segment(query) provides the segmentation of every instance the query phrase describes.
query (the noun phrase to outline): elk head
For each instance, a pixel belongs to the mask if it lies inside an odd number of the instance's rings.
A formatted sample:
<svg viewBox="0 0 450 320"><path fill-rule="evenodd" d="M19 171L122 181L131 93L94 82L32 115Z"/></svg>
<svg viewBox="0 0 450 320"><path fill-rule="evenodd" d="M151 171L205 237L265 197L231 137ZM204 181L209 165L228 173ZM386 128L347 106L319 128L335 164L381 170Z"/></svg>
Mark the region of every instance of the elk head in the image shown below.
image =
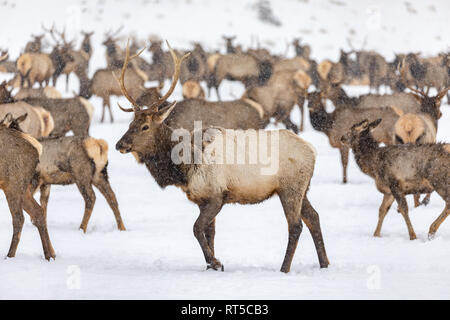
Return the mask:
<svg viewBox="0 0 450 320"><path fill-rule="evenodd" d="M23 132L19 125L22 122L27 118L27 113L24 114L16 118L15 119L11 113L7 113L3 119L3 120L0 121L0 126L4 126L8 128L14 129L18 131Z"/></svg>
<svg viewBox="0 0 450 320"><path fill-rule="evenodd" d="M116 149L122 153L127 153L132 152L137 153L140 157L146 155L154 155L157 150L158 142L160 144L161 128L169 128L162 124L169 115L176 105L176 100L166 107L160 108L170 96L173 92L179 77L181 64L184 59L188 57L190 53L185 54L180 60L174 51L167 42L175 67L172 83L167 93L154 103L145 108L138 106L138 103L128 93L125 87L124 76L129 61L141 54L145 48L130 57L129 42L127 45L125 58L120 77L117 80L123 94L131 104L131 108L122 108L119 104L119 108L125 112L134 112L134 119L130 124L128 130L116 144Z"/></svg>
<svg viewBox="0 0 450 320"><path fill-rule="evenodd" d="M405 58L402 62L399 66L401 76L404 83L416 100L420 103L422 111L427 113L431 115L433 119L437 120L441 118L442 114L440 110L441 101L442 99L450 88L450 86L447 87L438 92L436 96L429 97L427 93L422 90L413 88L412 86L408 86L406 77L405 72Z"/></svg>
<svg viewBox="0 0 450 320"><path fill-rule="evenodd" d="M11 93L12 92L7 89L7 83L8 82L4 81L0 84L0 104L3 104L10 103L14 102L14 98L12 97Z"/></svg>
<svg viewBox="0 0 450 320"><path fill-rule="evenodd" d="M6 51L7 52L3 52L1 53L4 55L0 56L0 62L1 62L7 59L8 57L8 52Z"/></svg>
<svg viewBox="0 0 450 320"><path fill-rule="evenodd" d="M360 137L366 134L369 134L371 130L375 128L381 123L382 119L378 119L372 122L370 122L366 119L358 123L354 124L346 134L342 136L340 140L341 140L342 144L348 147L352 147L354 145L359 141ZM367 143L373 142L369 140L374 140L369 138Z"/></svg>

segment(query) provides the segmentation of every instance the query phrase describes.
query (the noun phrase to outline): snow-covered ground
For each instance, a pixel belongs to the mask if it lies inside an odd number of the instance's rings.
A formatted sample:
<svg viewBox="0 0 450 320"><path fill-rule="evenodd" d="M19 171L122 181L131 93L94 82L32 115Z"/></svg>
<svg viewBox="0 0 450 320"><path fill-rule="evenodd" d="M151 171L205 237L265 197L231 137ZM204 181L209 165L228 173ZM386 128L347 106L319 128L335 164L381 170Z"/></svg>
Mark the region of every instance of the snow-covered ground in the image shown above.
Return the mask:
<svg viewBox="0 0 450 320"><path fill-rule="evenodd" d="M191 231L199 209L187 200L181 191L173 187L161 190L143 166L139 166L131 155L123 155L114 150L114 145L127 128L131 117L114 107L117 123L99 124L100 99L91 98L96 108L91 136L106 139L110 145L108 169L112 186L116 193L127 231L117 232L112 212L99 192L87 235L78 230L84 208L84 201L75 186L53 186L48 211L48 223L51 239L57 253L57 260L49 262L43 259L39 235L27 217L16 258L0 260L0 298L68 299L135 298L166 299L277 299L450 298L450 221L445 221L432 242L427 239L428 227L443 209L444 202L434 193L428 206L411 210L410 214L418 239L410 242L404 221L394 205L384 223L381 239L372 237L382 197L371 179L359 171L352 157L349 166L349 184L343 185L338 151L330 147L326 136L313 130L308 119L302 136L318 149L317 164L308 197L319 213L327 251L331 264L328 269L319 269L314 246L308 230L304 227L289 275L279 272L287 241L287 226L279 199L275 197L261 204L251 206L227 205L217 218L216 255L225 265L225 272L206 271L202 252ZM135 32L143 38L152 33L169 40L174 47L188 47L192 40L201 41L208 48L222 47L221 34L238 34L237 42L251 45L251 35L258 35L262 45L270 47L274 52L284 53L286 41L297 35L312 45L312 57L337 59L340 47L348 48L346 37L351 36L355 47L360 46L367 35L367 49L376 49L391 59L393 52L417 51L430 55L447 49L450 42L448 16L450 2L446 1L346 1L272 1L273 12L282 22L281 28L261 23L252 7L255 1L208 1L204 0L170 1L73 1L69 4L47 0L37 2L5 0L0 5L0 48L7 47L15 59L32 33L38 33L42 22L49 26L54 20L59 29L65 23L72 34L79 29L97 31L93 38L95 53L91 63L91 72L104 65L104 48L100 45L104 30L124 25L124 33ZM12 233L11 217L2 193L0 199L0 254L6 256ZM450 110L447 101L441 108L443 116L439 124L438 141L450 141ZM243 86L225 81L220 91L226 99L241 95ZM77 78L71 77L71 91L78 89ZM364 88L349 89L352 94L367 92ZM173 98L180 99L182 90L178 86ZM298 109L294 109L292 119L298 123ZM64 90L64 80L59 80L58 88Z"/></svg>

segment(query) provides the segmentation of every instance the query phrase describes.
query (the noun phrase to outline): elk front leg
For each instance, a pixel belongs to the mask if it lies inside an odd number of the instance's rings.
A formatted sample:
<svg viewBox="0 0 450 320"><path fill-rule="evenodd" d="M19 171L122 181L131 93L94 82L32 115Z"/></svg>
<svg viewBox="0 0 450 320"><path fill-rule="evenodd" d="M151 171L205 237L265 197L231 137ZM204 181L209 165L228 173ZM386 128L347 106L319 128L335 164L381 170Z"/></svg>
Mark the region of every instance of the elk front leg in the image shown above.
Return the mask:
<svg viewBox="0 0 450 320"><path fill-rule="evenodd" d="M420 202L420 194L415 194L413 195L414 201L414 206L415 208L419 207L421 203Z"/></svg>
<svg viewBox="0 0 450 320"><path fill-rule="evenodd" d="M106 104L106 99L110 100L109 99L109 97L103 97L102 113L101 119L101 123L105 122L104 121L105 114Z"/></svg>
<svg viewBox="0 0 450 320"><path fill-rule="evenodd" d="M299 132L299 130L297 126L290 120L289 115L282 120L282 123L287 127L285 128L292 131L296 134L300 133Z"/></svg>
<svg viewBox="0 0 450 320"><path fill-rule="evenodd" d="M88 223L92 213L96 198L95 193L91 185L89 184L85 184L78 182L77 181L77 186L84 199L85 203L85 209L82 221L79 228L85 233L86 233Z"/></svg>
<svg viewBox="0 0 450 320"><path fill-rule="evenodd" d="M26 212L30 215L32 222L37 228L39 232L43 248L45 259L50 260L50 258L55 259L56 255L51 243L50 238L48 232L46 218L42 209L33 197L29 189L28 188L25 194L23 205Z"/></svg>
<svg viewBox="0 0 450 320"><path fill-rule="evenodd" d="M394 197L390 194L384 194L383 200L381 205L379 209L379 217L377 226L375 231L374 234L375 237L380 237L381 230L384 219L390 208L394 200Z"/></svg>
<svg viewBox="0 0 450 320"><path fill-rule="evenodd" d="M222 207L222 202L221 198L218 197L214 199L209 199L200 205L199 206L200 210L200 214L195 223L193 228L194 234L200 245L204 255L207 265L207 269L211 268L215 270L221 269L223 271L224 268L222 264L219 260L215 258L213 249L210 247L206 236L207 230L216 216L220 211Z"/></svg>
<svg viewBox="0 0 450 320"><path fill-rule="evenodd" d="M113 123L114 121L114 119L112 111L110 104L110 98L108 98L108 104L107 104L110 116L110 123Z"/></svg>
<svg viewBox="0 0 450 320"><path fill-rule="evenodd" d="M11 257L15 257L16 251L19 243L22 230L24 222L24 218L22 210L22 201L21 196L12 192L5 192L5 193L9 208L12 216L13 230L13 234L9 250L7 256L11 258Z"/></svg>
<svg viewBox="0 0 450 320"><path fill-rule="evenodd" d="M349 152L349 148L345 146L341 146L339 149L341 157L341 159L343 170L343 183L347 183L347 172L348 162Z"/></svg>
<svg viewBox="0 0 450 320"><path fill-rule="evenodd" d="M319 263L321 268L328 268L329 262L326 252L322 235L320 224L319 216L315 209L311 205L308 198L306 197L303 199L301 215L303 221L307 226L312 236L316 248L317 256L318 254Z"/></svg>
<svg viewBox="0 0 450 320"><path fill-rule="evenodd" d="M390 188L393 195L398 204L400 213L401 213L404 219L408 229L410 240L413 240L417 238L410 220L408 212L408 207L405 196L401 193L398 190L398 183L395 181L391 181L390 184Z"/></svg>

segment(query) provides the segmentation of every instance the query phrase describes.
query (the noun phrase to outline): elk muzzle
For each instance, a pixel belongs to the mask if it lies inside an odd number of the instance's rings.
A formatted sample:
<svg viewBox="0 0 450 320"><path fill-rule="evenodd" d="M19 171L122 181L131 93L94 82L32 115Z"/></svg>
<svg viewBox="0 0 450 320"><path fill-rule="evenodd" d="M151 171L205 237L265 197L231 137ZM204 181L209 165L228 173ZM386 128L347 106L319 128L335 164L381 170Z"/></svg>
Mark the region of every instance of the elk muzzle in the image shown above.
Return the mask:
<svg viewBox="0 0 450 320"><path fill-rule="evenodd" d="M123 154L128 153L132 151L132 146L131 141L128 140L126 136L124 136L117 142L116 146L116 150L117 150Z"/></svg>

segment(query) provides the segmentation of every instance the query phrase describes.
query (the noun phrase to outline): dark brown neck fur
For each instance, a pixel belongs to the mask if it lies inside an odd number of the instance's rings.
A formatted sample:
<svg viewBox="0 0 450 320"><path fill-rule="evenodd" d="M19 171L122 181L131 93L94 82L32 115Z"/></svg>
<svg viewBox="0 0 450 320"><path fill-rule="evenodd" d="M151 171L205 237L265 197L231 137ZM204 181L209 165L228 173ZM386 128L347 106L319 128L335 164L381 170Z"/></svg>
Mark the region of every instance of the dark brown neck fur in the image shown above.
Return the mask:
<svg viewBox="0 0 450 320"><path fill-rule="evenodd" d="M370 133L368 129L360 134L359 138L352 142L352 147L355 157L356 162L362 171L366 174L373 177L375 176L375 169L373 166L376 162L377 153L379 149L378 143L374 140Z"/></svg>
<svg viewBox="0 0 450 320"><path fill-rule="evenodd" d="M181 164L177 165L171 160L171 153L172 147L178 142L174 142L170 139L172 131L169 127L163 124L155 137L158 142L158 149L156 153L152 155L144 155L140 158L145 164L147 168L158 184L161 188L165 188L166 186L173 185L180 186L185 185L188 183L186 166Z"/></svg>

